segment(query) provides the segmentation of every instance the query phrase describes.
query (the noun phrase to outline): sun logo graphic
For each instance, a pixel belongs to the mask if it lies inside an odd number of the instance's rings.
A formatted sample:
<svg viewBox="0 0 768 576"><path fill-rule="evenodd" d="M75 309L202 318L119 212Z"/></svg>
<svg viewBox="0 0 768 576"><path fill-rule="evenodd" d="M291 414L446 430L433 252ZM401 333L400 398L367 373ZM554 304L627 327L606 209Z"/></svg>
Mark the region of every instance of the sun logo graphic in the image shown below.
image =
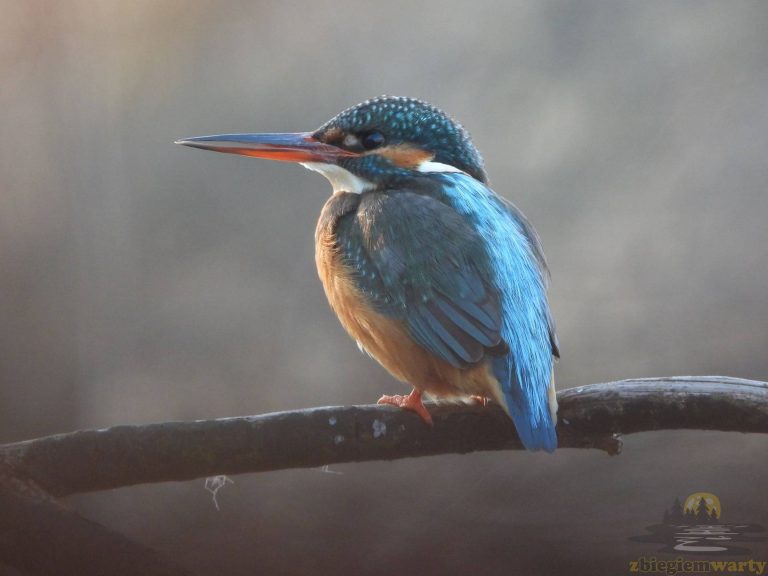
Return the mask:
<svg viewBox="0 0 768 576"><path fill-rule="evenodd" d="M682 506L683 515L696 519L719 520L721 516L721 506L719 498L714 494L703 492L697 492L688 496L685 500Z"/></svg>
<svg viewBox="0 0 768 576"><path fill-rule="evenodd" d="M650 533L642 536L634 536L629 539L639 542L661 544L660 552L673 553L719 555L739 555L752 553L749 544L766 541L764 534L765 530L762 526L748 522L734 521L724 517L720 499L714 494L707 492L694 492L682 501L677 497L671 506L664 510L662 523L646 527L646 531Z"/></svg>

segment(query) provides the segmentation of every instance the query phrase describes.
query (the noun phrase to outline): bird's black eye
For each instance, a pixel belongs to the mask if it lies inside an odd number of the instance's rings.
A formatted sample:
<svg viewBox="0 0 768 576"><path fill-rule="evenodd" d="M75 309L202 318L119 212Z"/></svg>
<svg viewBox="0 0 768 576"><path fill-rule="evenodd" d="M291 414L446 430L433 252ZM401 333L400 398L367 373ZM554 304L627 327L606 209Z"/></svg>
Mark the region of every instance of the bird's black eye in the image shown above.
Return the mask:
<svg viewBox="0 0 768 576"><path fill-rule="evenodd" d="M372 130L361 135L361 143L364 149L368 150L372 150L381 147L385 143L385 139L384 135L380 132L376 130Z"/></svg>

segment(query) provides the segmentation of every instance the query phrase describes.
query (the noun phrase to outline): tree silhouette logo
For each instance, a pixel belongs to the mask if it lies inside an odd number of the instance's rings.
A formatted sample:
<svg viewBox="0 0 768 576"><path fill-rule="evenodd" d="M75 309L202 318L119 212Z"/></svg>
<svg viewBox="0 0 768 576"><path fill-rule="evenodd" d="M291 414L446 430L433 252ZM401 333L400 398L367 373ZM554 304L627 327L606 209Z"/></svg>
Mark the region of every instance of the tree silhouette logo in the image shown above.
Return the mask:
<svg viewBox="0 0 768 576"><path fill-rule="evenodd" d="M720 501L718 497L711 493L701 492L697 492L688 496L682 504L679 499L675 499L673 505L665 511L663 519L663 524L683 524L688 525L712 523L718 523L722 513L722 509Z"/></svg>
<svg viewBox="0 0 768 576"><path fill-rule="evenodd" d="M753 550L744 544L766 541L766 537L761 534L766 531L763 527L754 523L732 522L723 516L723 510L720 499L714 494L707 492L694 492L682 501L678 498L664 511L661 523L646 527L647 535L630 537L632 541L662 544L658 552L718 555L741 555L750 554Z"/></svg>
<svg viewBox="0 0 768 576"><path fill-rule="evenodd" d="M683 504L683 510L684 514L691 515L697 519L704 520L719 520L721 513L721 506L719 498L714 494L702 492L697 492L688 496Z"/></svg>

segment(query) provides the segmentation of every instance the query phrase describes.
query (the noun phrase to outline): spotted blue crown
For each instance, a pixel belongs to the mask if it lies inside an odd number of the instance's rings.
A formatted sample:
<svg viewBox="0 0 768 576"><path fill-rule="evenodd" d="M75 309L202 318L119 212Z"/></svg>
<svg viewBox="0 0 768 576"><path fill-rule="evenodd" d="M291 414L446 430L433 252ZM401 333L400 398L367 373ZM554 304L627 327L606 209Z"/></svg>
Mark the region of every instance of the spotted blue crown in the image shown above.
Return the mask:
<svg viewBox="0 0 768 576"><path fill-rule="evenodd" d="M488 182L482 158L472 141L469 134L460 124L436 107L417 99L404 97L382 96L364 102L343 111L319 128L313 135L320 140L328 141L340 147L346 147L339 134L352 134L358 137L358 145L350 148L365 148L366 138L375 137L374 147L408 144L434 154L432 161L452 166L470 175L482 183ZM345 168L356 174L377 182L394 177L410 177L411 173L389 163L376 154L360 158L348 159L339 163Z"/></svg>

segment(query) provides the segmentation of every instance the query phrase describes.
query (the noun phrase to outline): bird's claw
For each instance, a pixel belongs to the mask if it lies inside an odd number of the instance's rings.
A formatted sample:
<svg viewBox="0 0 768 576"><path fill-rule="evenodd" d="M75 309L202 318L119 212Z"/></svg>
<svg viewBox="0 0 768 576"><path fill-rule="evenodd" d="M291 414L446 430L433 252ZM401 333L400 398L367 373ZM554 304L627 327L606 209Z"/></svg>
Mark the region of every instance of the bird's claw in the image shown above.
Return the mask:
<svg viewBox="0 0 768 576"><path fill-rule="evenodd" d="M477 395L472 395L468 398L472 404L479 405L483 407L487 407L489 403L489 398L483 396Z"/></svg>
<svg viewBox="0 0 768 576"><path fill-rule="evenodd" d="M409 410L416 412L426 424L432 426L434 421L422 402L421 393L415 389L408 396L400 395L383 395L376 403L380 405L386 404Z"/></svg>

